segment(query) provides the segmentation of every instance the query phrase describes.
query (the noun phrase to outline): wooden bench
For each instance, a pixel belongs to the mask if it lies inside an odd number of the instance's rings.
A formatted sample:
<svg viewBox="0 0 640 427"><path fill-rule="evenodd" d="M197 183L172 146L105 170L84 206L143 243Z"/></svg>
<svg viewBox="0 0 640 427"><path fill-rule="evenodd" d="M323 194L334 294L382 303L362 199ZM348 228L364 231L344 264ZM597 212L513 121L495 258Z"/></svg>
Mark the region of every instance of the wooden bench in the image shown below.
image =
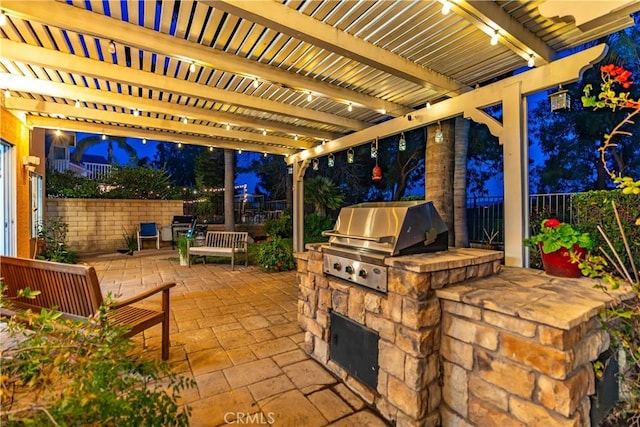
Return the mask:
<svg viewBox="0 0 640 427"><path fill-rule="evenodd" d="M21 309L31 309L38 312L43 308L54 308L62 313L64 318L76 320L84 320L95 314L103 302L103 298L95 269L89 266L67 264L20 258L0 256L0 276L3 280L7 296L11 297L15 307ZM114 302L107 317L116 325L129 327L126 337L133 336L158 323L162 323L162 358L166 361L169 357L169 291L176 283L166 283L125 300ZM161 307L157 310L131 305L162 291ZM42 292L35 299L17 298L17 291L26 288Z"/></svg>
<svg viewBox="0 0 640 427"><path fill-rule="evenodd" d="M247 251L248 245L248 232L209 231L207 231L203 246L192 246L192 242L189 242L188 252L189 266L191 265L191 256L223 256L230 257L232 270L234 269L235 259L236 254L241 253L245 253L245 266L248 266L248 255Z"/></svg>

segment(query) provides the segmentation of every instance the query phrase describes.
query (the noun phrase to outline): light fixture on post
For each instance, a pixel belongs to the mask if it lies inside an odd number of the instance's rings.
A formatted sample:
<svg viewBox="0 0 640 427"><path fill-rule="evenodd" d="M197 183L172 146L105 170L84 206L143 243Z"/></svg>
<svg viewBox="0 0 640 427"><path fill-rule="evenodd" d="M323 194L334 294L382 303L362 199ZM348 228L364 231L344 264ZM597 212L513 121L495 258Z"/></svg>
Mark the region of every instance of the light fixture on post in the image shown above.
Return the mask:
<svg viewBox="0 0 640 427"><path fill-rule="evenodd" d="M112 39L109 43L108 48L109 53L114 54L115 54L116 50L116 46L114 41Z"/></svg>
<svg viewBox="0 0 640 427"><path fill-rule="evenodd" d="M568 91L563 89L560 84L558 91L554 93L549 95L550 104L552 112L560 110L570 110L570 104L571 100Z"/></svg>
<svg viewBox="0 0 640 427"><path fill-rule="evenodd" d="M351 148L350 147L347 151L347 163L352 164L354 163L355 157L355 153L353 149Z"/></svg>
<svg viewBox="0 0 640 427"><path fill-rule="evenodd" d="M535 54L531 53L528 59L528 60L527 64L529 68L531 68L535 66L535 62L534 55Z"/></svg>
<svg viewBox="0 0 640 427"><path fill-rule="evenodd" d="M377 138L372 142L371 147L371 158L377 158L378 156L378 138Z"/></svg>
<svg viewBox="0 0 640 427"><path fill-rule="evenodd" d="M328 167L334 167L335 163L335 156L331 152L328 156Z"/></svg>
<svg viewBox="0 0 640 427"><path fill-rule="evenodd" d="M401 133L398 144L398 150L402 152L405 151L406 151L406 140L404 134L405 133Z"/></svg>
<svg viewBox="0 0 640 427"><path fill-rule="evenodd" d="M498 41L499 34L498 30L495 30L495 31L491 36L490 44L493 45L497 45Z"/></svg>

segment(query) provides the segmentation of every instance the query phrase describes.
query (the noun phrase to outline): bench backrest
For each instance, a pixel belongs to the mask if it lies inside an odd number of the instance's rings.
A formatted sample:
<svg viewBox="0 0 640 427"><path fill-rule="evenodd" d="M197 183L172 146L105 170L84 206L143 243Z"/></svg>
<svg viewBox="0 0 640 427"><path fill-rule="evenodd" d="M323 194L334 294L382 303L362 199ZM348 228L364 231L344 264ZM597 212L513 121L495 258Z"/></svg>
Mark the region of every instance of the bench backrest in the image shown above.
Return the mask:
<svg viewBox="0 0 640 427"><path fill-rule="evenodd" d="M12 303L19 308L26 309L30 308L39 312L41 308L50 308L55 307L59 311L69 315L68 317L88 317L96 313L103 301L98 279L94 268L82 265L75 265L12 257L0 256L0 276L3 280L7 295L12 298ZM16 298L18 290L26 288L42 292L35 299L21 298Z"/></svg>
<svg viewBox="0 0 640 427"><path fill-rule="evenodd" d="M242 246L242 244L248 242L248 232L236 232L214 231L208 231L206 235L205 246L227 248L237 248Z"/></svg>

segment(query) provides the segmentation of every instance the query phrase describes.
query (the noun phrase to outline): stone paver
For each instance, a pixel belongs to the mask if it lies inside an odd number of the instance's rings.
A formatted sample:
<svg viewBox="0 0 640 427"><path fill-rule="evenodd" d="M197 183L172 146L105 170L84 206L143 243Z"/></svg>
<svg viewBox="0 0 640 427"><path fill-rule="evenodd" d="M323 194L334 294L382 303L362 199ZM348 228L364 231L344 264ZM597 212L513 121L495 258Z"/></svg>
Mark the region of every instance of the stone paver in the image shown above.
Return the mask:
<svg viewBox="0 0 640 427"><path fill-rule="evenodd" d="M237 266L232 272L229 265L201 264L180 268L176 251L143 250L132 257L112 254L82 259L95 267L104 293L111 291L127 298L165 281L175 281L176 285L171 291L171 335L170 362L175 372L194 379L197 387L182 391L179 403L192 407L191 427L211 427L233 425L270 425L287 427L342 426L384 426L388 425L357 396L303 351L304 333L297 324L297 289L295 272L265 273L254 267ZM158 358L160 351L160 326L149 329L133 339L138 347Z"/></svg>

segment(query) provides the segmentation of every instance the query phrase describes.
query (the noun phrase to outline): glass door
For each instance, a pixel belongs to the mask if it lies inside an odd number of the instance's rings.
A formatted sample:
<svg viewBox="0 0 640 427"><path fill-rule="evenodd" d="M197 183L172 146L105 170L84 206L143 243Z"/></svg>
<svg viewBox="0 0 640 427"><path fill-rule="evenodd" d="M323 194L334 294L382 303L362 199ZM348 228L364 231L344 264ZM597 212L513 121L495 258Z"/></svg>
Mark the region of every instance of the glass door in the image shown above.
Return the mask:
<svg viewBox="0 0 640 427"><path fill-rule="evenodd" d="M15 151L11 145L0 139L0 200L3 202L0 210L0 223L2 226L2 235L0 239L0 255L16 256L16 242L15 237L16 233L15 212L16 195L14 190L16 173L15 168Z"/></svg>

